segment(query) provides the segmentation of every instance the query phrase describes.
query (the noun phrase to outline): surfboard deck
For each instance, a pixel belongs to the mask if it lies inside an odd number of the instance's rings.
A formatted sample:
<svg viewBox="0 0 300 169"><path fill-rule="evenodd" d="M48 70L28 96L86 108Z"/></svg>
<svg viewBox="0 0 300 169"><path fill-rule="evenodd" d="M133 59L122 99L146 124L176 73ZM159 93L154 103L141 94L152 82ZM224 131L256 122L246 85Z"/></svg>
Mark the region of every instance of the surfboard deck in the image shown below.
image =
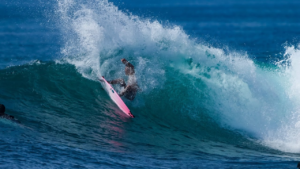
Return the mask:
<svg viewBox="0 0 300 169"><path fill-rule="evenodd" d="M133 118L134 118L134 117L127 106L126 105L115 90L106 80L103 76L99 78L99 80L104 90L106 91L109 96L122 111L127 115Z"/></svg>

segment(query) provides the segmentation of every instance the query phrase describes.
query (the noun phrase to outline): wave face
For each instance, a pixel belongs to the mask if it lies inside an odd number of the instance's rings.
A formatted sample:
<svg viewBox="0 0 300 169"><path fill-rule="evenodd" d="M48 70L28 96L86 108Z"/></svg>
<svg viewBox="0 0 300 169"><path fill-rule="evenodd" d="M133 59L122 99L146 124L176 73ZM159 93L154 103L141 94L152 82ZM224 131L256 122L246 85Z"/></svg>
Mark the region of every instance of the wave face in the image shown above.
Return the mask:
<svg viewBox="0 0 300 169"><path fill-rule="evenodd" d="M275 66L257 64L246 55L238 52L227 52L222 49L215 48L199 43L192 39L178 26L165 26L154 20L142 19L136 16L122 12L110 2L104 1L94 1L90 3L67 1L59 1L59 12L61 16L61 22L66 42L62 51L67 62L76 66L76 68L84 77L95 80L100 75L110 78L125 77L119 60L126 57L135 65L139 84L143 91L137 99L133 106L156 110L147 113L165 114L170 117L179 116L186 116L205 128L207 121L202 119L203 117L212 119L218 127L241 131L247 136L256 138L258 143L286 152L300 152L300 146L297 142L299 119L299 95L297 75L298 71L296 65L300 63L298 56L298 50L287 46L285 55L286 59L281 61ZM157 98L163 98L161 105L157 102Z"/></svg>
<svg viewBox="0 0 300 169"><path fill-rule="evenodd" d="M143 18L120 9L112 3L105 0L56 0L55 5L55 15L52 19L60 30L59 41L54 30L55 51L62 44L60 57L46 50L39 50L43 45L36 47L32 44L29 49L20 49L20 53L25 52L29 55L12 65L9 56L0 58L5 61L0 66L0 102L6 105L8 113L17 117L21 124L12 123L0 118L0 145L6 157L0 160L4 169L12 164L26 168L100 168L175 168L196 168L200 166L204 168L256 168L289 168L299 159L300 145L298 141L300 124L300 87L299 82L300 46L286 45L284 53L279 55L276 61L262 62L243 52L215 46L191 37L182 27L175 24L162 23L155 19ZM103 75L109 80L119 78L127 79L124 73L124 65L119 61L124 57L135 66L138 83L141 89L134 101L124 100L136 118L130 119L120 111L101 87L97 79ZM38 57L32 56L31 51L38 51ZM14 46L18 42L17 38L10 41ZM209 8L216 4L212 3L204 7ZM37 37L45 33L38 32ZM16 54L15 58L23 58Z"/></svg>

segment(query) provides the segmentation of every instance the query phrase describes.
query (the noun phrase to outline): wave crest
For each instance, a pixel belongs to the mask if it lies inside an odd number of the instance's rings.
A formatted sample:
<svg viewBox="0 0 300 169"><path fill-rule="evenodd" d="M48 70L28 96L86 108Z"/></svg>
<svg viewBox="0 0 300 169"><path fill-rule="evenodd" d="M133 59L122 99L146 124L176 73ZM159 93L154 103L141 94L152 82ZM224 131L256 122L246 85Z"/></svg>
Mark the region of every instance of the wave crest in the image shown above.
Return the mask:
<svg viewBox="0 0 300 169"><path fill-rule="evenodd" d="M300 152L300 146L296 141L299 134L297 134L300 119L299 112L299 77L300 69L296 68L299 63L299 50L292 47L286 48L286 52L290 65L284 66L283 62L273 66L263 66L255 63L245 54L234 52L229 52L198 43L192 39L178 26L164 26L157 21L153 21L129 14L124 13L111 3L105 0L96 0L88 2L65 0L58 0L58 12L61 17L60 22L65 42L62 52L66 61L76 66L77 70L85 77L91 79L96 79L100 74L112 79L115 78L124 77L123 69L120 62L120 58L126 58L135 65L139 83L145 94L150 94L155 89L164 90L164 83L169 83L168 78L178 79L182 86L189 86L187 90L192 91L193 95L188 95L188 100L181 96L177 98L179 104L185 104L196 105L208 111L205 113L217 120L221 127L231 128L245 131L255 136L259 141L266 145L283 151L294 152ZM193 117L200 113L196 108L191 112L189 107L189 115ZM181 80L184 76L187 80Z"/></svg>

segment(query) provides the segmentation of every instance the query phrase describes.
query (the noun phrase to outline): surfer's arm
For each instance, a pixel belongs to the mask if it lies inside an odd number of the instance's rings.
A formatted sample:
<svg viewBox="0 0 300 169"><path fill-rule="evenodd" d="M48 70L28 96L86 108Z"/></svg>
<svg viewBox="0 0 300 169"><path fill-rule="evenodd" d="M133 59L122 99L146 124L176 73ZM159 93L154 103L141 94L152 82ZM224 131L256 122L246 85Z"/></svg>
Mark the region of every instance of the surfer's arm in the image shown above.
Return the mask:
<svg viewBox="0 0 300 169"><path fill-rule="evenodd" d="M122 79L114 79L116 80L107 81L108 83L113 84L120 84L120 86L125 88L126 86L126 84L124 80Z"/></svg>
<svg viewBox="0 0 300 169"><path fill-rule="evenodd" d="M127 67L134 69L134 66L129 62L125 59L122 59L122 63Z"/></svg>
<svg viewBox="0 0 300 169"><path fill-rule="evenodd" d="M122 97L125 93L126 92L123 92L119 93L119 96Z"/></svg>
<svg viewBox="0 0 300 169"><path fill-rule="evenodd" d="M119 94L120 97L124 96L124 95L126 91L127 90L124 90L120 93Z"/></svg>

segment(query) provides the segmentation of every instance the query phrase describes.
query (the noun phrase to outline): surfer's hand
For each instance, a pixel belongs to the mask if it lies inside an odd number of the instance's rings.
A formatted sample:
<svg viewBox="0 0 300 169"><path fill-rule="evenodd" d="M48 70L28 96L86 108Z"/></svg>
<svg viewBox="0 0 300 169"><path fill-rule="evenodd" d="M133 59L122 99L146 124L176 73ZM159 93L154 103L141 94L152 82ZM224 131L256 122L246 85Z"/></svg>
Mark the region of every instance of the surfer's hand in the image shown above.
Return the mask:
<svg viewBox="0 0 300 169"><path fill-rule="evenodd" d="M120 97L121 97L126 93L122 92L118 94Z"/></svg>

